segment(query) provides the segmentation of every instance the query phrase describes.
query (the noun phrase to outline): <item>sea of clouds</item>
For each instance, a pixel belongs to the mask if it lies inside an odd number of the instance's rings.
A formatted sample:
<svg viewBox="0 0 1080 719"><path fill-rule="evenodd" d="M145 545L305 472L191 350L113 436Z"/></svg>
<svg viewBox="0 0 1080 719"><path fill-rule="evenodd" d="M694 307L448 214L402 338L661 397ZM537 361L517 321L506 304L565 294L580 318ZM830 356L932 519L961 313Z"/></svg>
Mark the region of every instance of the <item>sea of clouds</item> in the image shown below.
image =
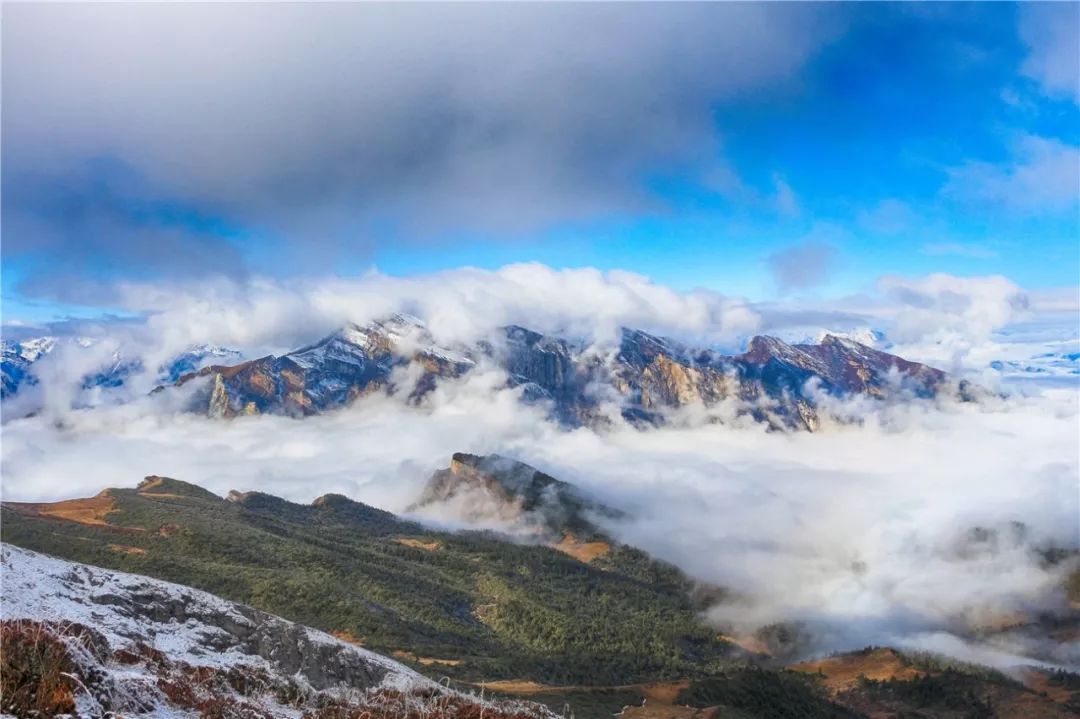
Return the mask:
<svg viewBox="0 0 1080 719"><path fill-rule="evenodd" d="M269 280L188 288L126 287L130 310L145 313L145 319L98 328L118 348L137 344L160 358L198 341L243 348L251 356L301 345L350 320L364 322L402 309L424 318L439 343L472 341L509 322L569 334L600 345L614 341L619 326L630 325L724 348L737 348L753 333L767 332L797 339L824 330L883 329L892 352L937 364L1002 392L1000 398L985 403L921 402L885 407L853 402L846 410L858 423L829 425L816 434L768 432L760 424L703 422L691 407L665 428L566 429L548 421L542 407L524 406L498 370L484 369L440 386L415 407L397 397L371 396L342 411L301 420L267 416L218 421L180 412L184 390L89 406L74 401L88 360L71 351L42 360L46 407L32 417L6 418L2 436L2 487L5 500L54 500L92 494L107 486L134 486L144 475L161 474L195 482L218 493L255 489L305 502L332 491L397 512L416 498L426 478L456 451L495 452L528 462L627 512L627 519L606 526L612 535L676 564L701 583L726 588L728 597L705 615L721 630L743 638L780 621L796 628L792 656L880 644L927 649L1003 666L1024 662L1079 665L1080 648L1061 636L1015 628L1026 619L1069 612L1062 586L1070 564L1047 563L1047 549L1080 550L1080 401L1070 371L1006 373L988 368L993 359L1022 359L1020 366L1076 350L1076 305L1068 293L1029 294L1002 278L886 278L865 294L810 306L759 305L709 292L678 292L632 274L518 265L498 271L462 270L409 280L382 276L291 285Z"/></svg>

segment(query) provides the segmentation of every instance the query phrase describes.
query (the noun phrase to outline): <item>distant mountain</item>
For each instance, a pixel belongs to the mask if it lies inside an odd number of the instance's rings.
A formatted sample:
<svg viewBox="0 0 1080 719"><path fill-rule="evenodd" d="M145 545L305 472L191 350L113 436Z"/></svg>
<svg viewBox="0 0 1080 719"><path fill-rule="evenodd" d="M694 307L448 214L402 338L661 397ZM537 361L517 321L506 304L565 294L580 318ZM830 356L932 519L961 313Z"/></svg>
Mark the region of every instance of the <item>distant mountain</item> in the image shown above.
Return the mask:
<svg viewBox="0 0 1080 719"><path fill-rule="evenodd" d="M211 377L210 386L196 401L198 409L216 417L229 417L241 414L268 413L298 416L315 414L345 405L363 395L389 387L393 370L412 364L420 366L422 374L413 393L418 395L432 388L437 377L457 377L474 366L474 360L463 354L435 346L425 327L417 318L399 314L386 320L363 326L349 325L317 342L279 357L269 356L236 365L214 365L181 377L176 384L181 385L200 377Z"/></svg>
<svg viewBox="0 0 1080 719"><path fill-rule="evenodd" d="M78 337L61 338L45 336L21 341L3 340L0 361L0 398L8 398L16 394L22 386L32 386L40 382L34 371L34 364L59 348L75 351L92 347L98 342L94 338ZM204 344L193 345L158 367L155 377L162 382L175 382L181 377L197 370L211 362L238 361L243 357L240 352L217 346ZM132 375L144 372L144 360L132 349L116 350L100 367L82 377L81 389L114 388L124 385Z"/></svg>
<svg viewBox="0 0 1080 719"><path fill-rule="evenodd" d="M400 708L408 703L420 708L446 707L440 717L489 716L544 719L554 716L541 706L514 702L490 702L449 690L390 659L324 633L185 586L66 561L8 545L0 549L4 580L0 608L0 631L3 641L3 709L6 715L25 716L67 714L81 717L146 716L282 717L291 716L363 716L375 719L404 716Z"/></svg>
<svg viewBox="0 0 1080 719"><path fill-rule="evenodd" d="M0 398L6 398L16 393L19 387L24 382L33 383L37 381L30 372L30 366L41 357L49 353L56 346L57 338L49 336L18 342L3 340L0 344Z"/></svg>
<svg viewBox="0 0 1080 719"><path fill-rule="evenodd" d="M194 402L193 410L221 417L258 413L309 416L347 405L361 396L394 388L394 370L414 365L420 377L409 393L412 400L423 396L441 379L459 377L483 363L505 370L510 387L520 387L525 401L547 403L554 417L570 427L602 423L613 405L629 421L640 424L663 424L669 411L690 405L713 406L728 400L737 411L777 428L814 429L820 425L819 398L863 396L883 400L932 397L947 391L969 400L977 391L965 382L951 383L946 373L841 337L826 335L819 344L788 344L774 337L753 337L746 352L735 356L691 347L637 330L624 329L615 352L602 351L515 325L502 329L500 342L453 348L436 347L427 328L418 319L400 315L362 327L352 324L314 344L279 357L270 356L237 365L213 365L178 379L181 385L203 376L211 380Z"/></svg>
<svg viewBox="0 0 1080 719"><path fill-rule="evenodd" d="M833 330L822 330L805 336L794 344L808 345L819 344L830 336L855 342L876 349L886 349L891 345L884 331L867 327L861 327L845 331Z"/></svg>
<svg viewBox="0 0 1080 719"><path fill-rule="evenodd" d="M164 381L175 382L185 375L198 370L212 363L220 363L226 361L236 362L242 358L242 352L215 345L206 344L190 345L190 347L159 368L158 375Z"/></svg>

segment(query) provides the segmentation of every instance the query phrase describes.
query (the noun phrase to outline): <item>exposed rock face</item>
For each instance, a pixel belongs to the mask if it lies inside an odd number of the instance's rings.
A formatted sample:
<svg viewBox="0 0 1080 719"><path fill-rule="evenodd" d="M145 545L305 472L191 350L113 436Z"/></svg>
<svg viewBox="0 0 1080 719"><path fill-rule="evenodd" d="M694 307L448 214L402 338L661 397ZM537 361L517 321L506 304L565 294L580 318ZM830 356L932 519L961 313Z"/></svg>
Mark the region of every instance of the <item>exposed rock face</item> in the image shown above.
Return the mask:
<svg viewBox="0 0 1080 719"><path fill-rule="evenodd" d="M570 427L606 422L612 407L634 424L662 424L671 410L692 405L711 407L730 400L737 411L778 428L815 429L819 423L820 397L865 396L881 400L909 396L929 398L949 389L948 377L939 370L897 357L845 338L826 335L819 344L790 345L774 337L754 337L743 354L725 355L709 349L696 349L637 330L624 329L615 351L601 351L517 326L504 327L502 342L455 349L437 347L419 319L399 315L364 327L351 325L315 344L280 357L271 356L234 366L215 365L182 377L178 384L209 374L211 382L197 400L197 410L219 417L266 412L303 417L346 405L358 397L391 388L394 370L410 364L419 368L419 377L409 396L414 400L433 388L438 379L459 377L481 361L506 370L509 386L521 388L524 401L549 403L553 417ZM962 395L970 390L962 382L958 387Z"/></svg>
<svg viewBox="0 0 1080 719"><path fill-rule="evenodd" d="M550 476L526 464L498 455L480 456L455 452L448 467L434 473L417 502L408 508L410 512L438 507L469 523L505 525L533 534L544 541L559 541L569 534L580 540L601 536L592 518L597 516L618 517L621 513L588 498L574 486Z"/></svg>
<svg viewBox="0 0 1080 719"><path fill-rule="evenodd" d="M181 385L198 377L210 376L212 380L206 393L196 399L197 407L211 416L230 417L242 414L270 413L297 416L316 414L348 404L358 397L388 387L393 370L417 362L423 371L414 392L421 393L433 387L434 377L455 377L471 368L474 361L462 354L435 347L421 322L405 315L396 315L388 320L364 326L350 325L316 343L279 357L269 356L232 366L214 365L181 377L176 384Z"/></svg>
<svg viewBox="0 0 1080 719"><path fill-rule="evenodd" d="M947 376L939 370L891 355L847 339L826 335L818 345L790 345L774 337L753 337L745 354L730 356L710 350L692 349L638 330L623 330L617 353L610 359L576 349L565 342L515 327L508 329L508 354L505 364L513 383L526 386L526 398L546 398L553 403L556 416L567 423L587 423L594 418L602 400L618 399L624 417L633 422L661 423L667 410L693 404L711 406L725 399L740 402L740 410L776 427L815 429L819 421L815 391L839 398L860 395L883 399L911 394L918 397L931 397L947 388ZM971 391L961 382L960 391Z"/></svg>

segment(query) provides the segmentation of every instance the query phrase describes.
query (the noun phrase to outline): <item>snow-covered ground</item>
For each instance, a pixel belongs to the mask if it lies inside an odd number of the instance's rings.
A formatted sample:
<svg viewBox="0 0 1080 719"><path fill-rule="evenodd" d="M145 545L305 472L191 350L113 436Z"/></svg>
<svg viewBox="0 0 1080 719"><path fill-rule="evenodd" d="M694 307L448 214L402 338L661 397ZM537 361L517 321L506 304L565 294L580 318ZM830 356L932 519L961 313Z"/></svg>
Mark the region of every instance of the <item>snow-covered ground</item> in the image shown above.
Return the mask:
<svg viewBox="0 0 1080 719"><path fill-rule="evenodd" d="M326 634L191 588L139 576L65 561L9 545L1 546L2 589L0 616L7 623L28 619L57 629L85 675L98 677L95 684L76 694L79 716L100 716L110 711L165 717L186 715L170 698L165 684L179 682L200 668L221 672L244 670L250 676L262 677L266 688L262 693L230 696L226 699L278 716L301 716L300 707L280 703L274 691L283 687L296 688L311 701L318 696L362 696L382 689L404 692L438 689L437 685L397 662ZM200 690L209 694L220 690L209 680ZM118 652L128 652L129 661L118 660ZM132 654L146 661L130 661Z"/></svg>
<svg viewBox="0 0 1080 719"><path fill-rule="evenodd" d="M368 715L374 719L402 716L473 716L479 711L513 719L555 719L545 707L527 702L486 700L447 688L388 658L321 632L190 587L62 560L6 544L0 546L0 615L5 633L22 637L46 635L63 643L75 668L67 673L74 696L74 714L80 717L135 716L163 719L211 715L296 718L311 714L316 707L334 716Z"/></svg>

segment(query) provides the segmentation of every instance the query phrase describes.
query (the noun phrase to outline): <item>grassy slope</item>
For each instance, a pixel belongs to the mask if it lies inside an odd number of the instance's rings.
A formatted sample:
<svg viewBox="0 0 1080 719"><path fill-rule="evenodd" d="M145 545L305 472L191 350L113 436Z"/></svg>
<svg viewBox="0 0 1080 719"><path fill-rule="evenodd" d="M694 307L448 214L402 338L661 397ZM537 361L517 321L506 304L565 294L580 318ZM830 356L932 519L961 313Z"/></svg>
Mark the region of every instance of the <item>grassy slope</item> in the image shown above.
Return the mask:
<svg viewBox="0 0 1080 719"><path fill-rule="evenodd" d="M682 575L627 547L619 550L590 566L547 547L518 545L479 533L441 534L338 496L308 507L259 494L238 503L229 502L184 483L170 481L147 490L110 490L114 509L104 516L109 527L33 516L3 509L2 540L77 561L139 573L197 587L324 630L348 633L376 651L408 650L421 657L461 660L457 665L438 665L438 671L465 679L528 678L549 683L616 684L651 679L700 675L720 665L731 647L699 624ZM403 537L437 543L437 549L401 544Z"/></svg>
<svg viewBox="0 0 1080 719"><path fill-rule="evenodd" d="M232 503L188 484L165 479L144 490L110 490L107 497L77 505L67 514L81 521L31 516L35 509L4 507L1 528L3 541L87 563L144 574L194 586L326 630L346 633L378 651L408 650L418 657L460 661L417 667L463 680L530 679L550 686L518 693L562 711L568 704L579 718L610 716L629 704L628 719L757 718L827 719L868 716L881 712L915 717L1068 716L1080 711L1071 686L1062 685L1059 702L978 668L928 665L894 653L896 663L917 672L876 673L858 666L861 652L840 661L841 679L855 666L856 681L830 689L832 669L796 672L733 665L727 659L730 648L698 623L685 578L678 571L624 546L588 565L547 547L517 545L482 533L439 533L339 496L308 507L257 494ZM648 683L668 679L691 679L667 699L658 699ZM866 656L874 659L881 650L867 650Z"/></svg>

